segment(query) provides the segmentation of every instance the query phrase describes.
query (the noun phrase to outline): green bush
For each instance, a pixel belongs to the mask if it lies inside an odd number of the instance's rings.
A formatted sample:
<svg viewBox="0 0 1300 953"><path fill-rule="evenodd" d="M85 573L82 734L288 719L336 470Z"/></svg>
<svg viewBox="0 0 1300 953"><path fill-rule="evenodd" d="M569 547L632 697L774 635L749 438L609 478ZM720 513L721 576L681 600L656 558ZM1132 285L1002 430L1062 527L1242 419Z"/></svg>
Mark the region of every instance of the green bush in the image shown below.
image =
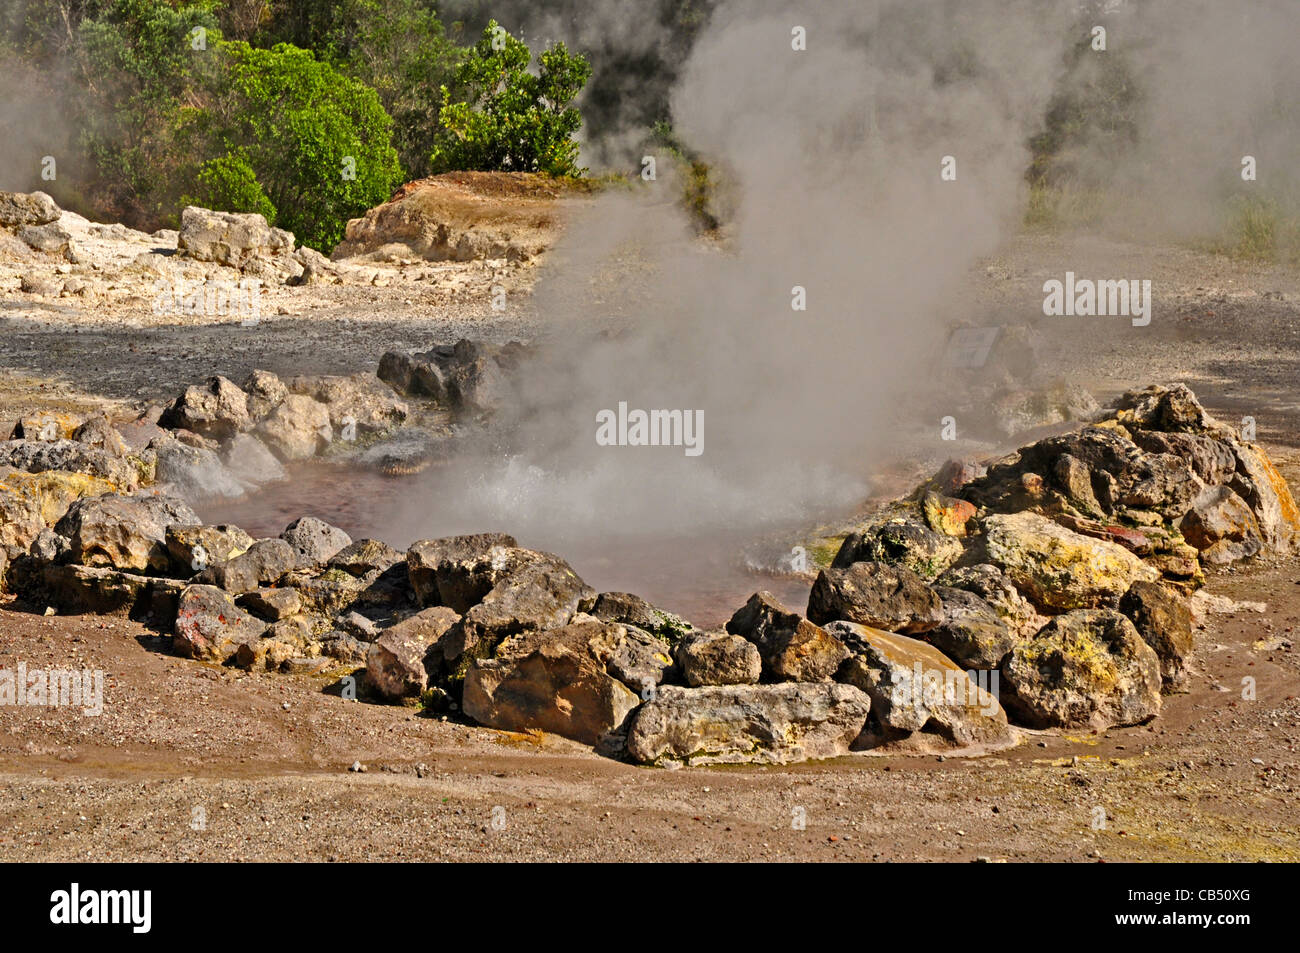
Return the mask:
<svg viewBox="0 0 1300 953"><path fill-rule="evenodd" d="M267 51L238 42L222 44L221 51L228 65L228 88L221 99L196 124L208 128L226 153L239 149L267 200L276 211L276 225L293 231L301 243L327 252L342 239L347 220L386 200L402 175L398 157L390 142L392 123L373 89L345 76L307 51L283 43Z"/></svg>
<svg viewBox="0 0 1300 953"><path fill-rule="evenodd" d="M177 168L186 161L173 140L174 122L186 91L201 83L211 60L208 52L221 37L209 3L177 7L160 0L109 0L98 15L81 21L76 31L75 61L79 64L85 92L79 102L82 124L81 143L96 171L88 190L99 193L102 204L130 223L149 224L168 213L178 198ZM196 28L204 28L206 50L194 50L190 33Z"/></svg>
<svg viewBox="0 0 1300 953"><path fill-rule="evenodd" d="M651 148L664 150L675 163L680 177L681 189L680 202L698 231L706 232L718 229L730 212L726 184L716 168L685 144L667 121L658 121L653 127L648 141Z"/></svg>
<svg viewBox="0 0 1300 953"><path fill-rule="evenodd" d="M1064 72L1048 105L1041 130L1030 139L1031 161L1026 177L1031 185L1058 187L1067 182L1088 188L1105 185L1105 169L1129 155L1138 141L1144 103L1132 66L1123 53L1113 50L1100 57L1092 51L1088 39L1072 45L1067 54ZM1085 152L1090 159L1088 165L1080 165L1078 158Z"/></svg>
<svg viewBox="0 0 1300 953"><path fill-rule="evenodd" d="M197 195L184 197L181 204L234 212L259 213L272 223L277 219L276 209L259 182L245 152L239 151L212 159L203 164L197 176L198 190Z"/></svg>
<svg viewBox="0 0 1300 953"><path fill-rule="evenodd" d="M443 85L454 85L454 73L465 51L450 39L430 0L333 0L329 3L280 0L272 6L267 24L254 45L271 46L280 41L311 50L342 72L374 88L394 123L393 144L409 177L421 177L430 174L429 160L438 130ZM451 31L458 34L458 24Z"/></svg>
<svg viewBox="0 0 1300 953"><path fill-rule="evenodd" d="M536 76L528 70L534 56L526 45L492 21L456 70L457 101L447 87L443 87L443 105L438 115L443 126L429 160L433 171L463 170L544 172L557 176L579 176L587 170L577 167L579 146L572 138L581 127L581 115L572 104L591 74L591 67L581 55L570 53L562 42L539 54Z"/></svg>

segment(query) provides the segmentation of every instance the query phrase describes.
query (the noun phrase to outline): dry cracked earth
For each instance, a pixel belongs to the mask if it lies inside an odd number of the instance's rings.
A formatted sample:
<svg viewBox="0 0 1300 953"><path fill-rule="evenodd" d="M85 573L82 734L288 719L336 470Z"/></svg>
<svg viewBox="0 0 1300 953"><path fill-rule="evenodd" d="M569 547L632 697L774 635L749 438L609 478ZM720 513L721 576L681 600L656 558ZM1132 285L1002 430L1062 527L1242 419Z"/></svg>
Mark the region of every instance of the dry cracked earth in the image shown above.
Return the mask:
<svg viewBox="0 0 1300 953"><path fill-rule="evenodd" d="M610 761L561 738L490 731L406 709L349 702L308 676L253 675L172 657L154 632L121 618L43 617L0 602L0 658L42 667L103 669L106 710L97 718L58 708L0 707L0 855L11 860L680 860L953 861L1300 860L1300 654L1295 645L1300 608L1300 560L1273 558L1208 575L1207 591L1234 601L1236 608L1200 619L1190 692L1167 697L1160 717L1148 725L1096 734L1030 733L1016 749L981 758L864 755L785 767L643 768ZM1255 416L1261 441L1294 488L1300 486L1300 284L1293 269L1228 261L1188 250L1025 235L971 272L973 318L1014 315L1035 322L1050 346L1043 358L1069 370L1103 400L1129 386L1183 380L1223 419ZM466 335L508 339L544 327L544 315L501 315L454 295L425 300L401 284L332 287L253 326L133 322L129 307L31 307L6 298L0 320L0 424L34 403L84 409L159 399L212 372L210 354L223 354L223 372L234 378L256 365L280 372L370 370L381 351ZM1151 326L1041 317L1041 283L1068 268L1085 273L1150 275L1156 289Z"/></svg>

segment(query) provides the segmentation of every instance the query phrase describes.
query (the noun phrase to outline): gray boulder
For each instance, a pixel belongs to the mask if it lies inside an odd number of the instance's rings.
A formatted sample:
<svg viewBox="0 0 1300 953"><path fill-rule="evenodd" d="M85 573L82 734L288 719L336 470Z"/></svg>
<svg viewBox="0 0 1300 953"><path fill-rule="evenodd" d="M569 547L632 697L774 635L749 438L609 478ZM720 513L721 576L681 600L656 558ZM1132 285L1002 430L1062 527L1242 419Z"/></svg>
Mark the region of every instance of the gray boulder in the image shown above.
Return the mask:
<svg viewBox="0 0 1300 953"><path fill-rule="evenodd" d="M27 225L42 225L57 221L61 215L61 211L51 197L43 192L22 193L16 192L0 191L0 225L12 228Z"/></svg>
<svg viewBox="0 0 1300 953"><path fill-rule="evenodd" d="M437 644L460 619L455 612L445 607L430 607L384 630L368 648L366 659L366 681L373 691L385 698L393 700L418 698L429 685L425 659L431 648Z"/></svg>
<svg viewBox="0 0 1300 953"><path fill-rule="evenodd" d="M342 530L314 517L306 516L292 522L279 536L291 546L297 557L297 568L302 569L325 565L342 550L353 543L351 537Z"/></svg>
<svg viewBox="0 0 1300 953"><path fill-rule="evenodd" d="M257 589L243 594L236 599L236 604L266 622L277 622L301 612L302 604L301 598L296 590L290 587L274 587L276 588Z"/></svg>
<svg viewBox="0 0 1300 953"><path fill-rule="evenodd" d="M166 543L166 529L173 524L193 525L201 522L193 510L181 500L172 497L103 495L75 501L54 529L69 540L70 560L83 565L106 567L124 570L165 572L171 565Z"/></svg>
<svg viewBox="0 0 1300 953"><path fill-rule="evenodd" d="M258 259L285 257L293 252L294 238L291 233L268 225L261 214L221 212L190 206L183 209L177 243L178 253L200 261L208 261L243 269L255 264Z"/></svg>
<svg viewBox="0 0 1300 953"><path fill-rule="evenodd" d="M200 447L191 447L176 441L170 441L155 446L155 478L157 482L171 485L174 491L187 499L236 498L244 495L246 487L212 450Z"/></svg>
<svg viewBox="0 0 1300 953"><path fill-rule="evenodd" d="M283 539L263 539L255 542L244 552L206 570L197 577L197 582L214 584L231 593L237 594L251 592L264 585L273 585L296 567L298 556L294 549Z"/></svg>
<svg viewBox="0 0 1300 953"><path fill-rule="evenodd" d="M1222 565L1255 556L1264 549L1264 538L1253 512L1248 504L1227 486L1207 487L1193 502L1179 524L1183 537L1199 551L1201 562L1212 565Z"/></svg>
<svg viewBox="0 0 1300 953"><path fill-rule="evenodd" d="M506 574L520 568L528 551L519 549L513 537L498 532L417 541L409 549L407 555L408 571L412 587L422 605L443 604L463 613L481 601Z"/></svg>
<svg viewBox="0 0 1300 953"><path fill-rule="evenodd" d="M170 524L165 531L165 545L174 569L185 576L200 572L212 567L224 565L227 561L247 551L256 542L251 536L235 525L204 525Z"/></svg>
<svg viewBox="0 0 1300 953"><path fill-rule="evenodd" d="M283 481L288 477L283 465L261 440L251 434L241 433L232 438L221 451L223 460L231 476L241 484L256 486Z"/></svg>
<svg viewBox="0 0 1300 953"><path fill-rule="evenodd" d="M204 384L190 387L163 410L159 420L160 426L172 429L185 429L217 441L227 440L252 426L252 419L249 414L247 396L240 388L227 378L218 375L208 378Z"/></svg>
<svg viewBox="0 0 1300 953"><path fill-rule="evenodd" d="M665 686L635 713L628 732L627 753L635 761L648 764L787 763L846 755L863 730L870 707L870 699L854 686L832 683L784 683L772 685L741 685L688 688Z"/></svg>
<svg viewBox="0 0 1300 953"><path fill-rule="evenodd" d="M1005 655L1012 649L1017 640L1010 628L991 605L974 593L965 590L945 587L935 587L943 605L943 623L925 634L925 640L963 667L970 669L997 669Z"/></svg>
<svg viewBox="0 0 1300 953"><path fill-rule="evenodd" d="M740 635L701 632L687 636L676 647L675 656L684 681L690 686L750 684L758 682L763 668L758 648Z"/></svg>
<svg viewBox="0 0 1300 953"><path fill-rule="evenodd" d="M837 620L845 620L888 630L911 633L928 631L943 622L942 601L917 574L904 567L875 562L858 562L844 569L831 568L820 572L810 593L808 619L820 625Z"/></svg>

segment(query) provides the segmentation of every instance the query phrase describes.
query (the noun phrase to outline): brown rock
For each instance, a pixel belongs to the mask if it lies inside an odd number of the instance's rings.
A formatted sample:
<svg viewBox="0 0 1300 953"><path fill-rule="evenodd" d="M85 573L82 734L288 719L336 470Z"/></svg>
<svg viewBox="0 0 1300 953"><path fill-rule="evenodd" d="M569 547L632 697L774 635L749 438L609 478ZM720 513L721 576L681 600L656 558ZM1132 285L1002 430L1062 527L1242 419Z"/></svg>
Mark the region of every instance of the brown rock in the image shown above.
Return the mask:
<svg viewBox="0 0 1300 953"><path fill-rule="evenodd" d="M774 681L826 681L831 679L848 654L842 643L819 626L786 608L770 593L764 591L753 594L744 607L736 612L726 625L727 631L744 637L757 646L766 671Z"/></svg>
<svg viewBox="0 0 1300 953"><path fill-rule="evenodd" d="M836 620L844 620L894 631L921 632L934 628L943 621L941 600L918 575L905 567L873 562L857 562L845 569L828 569L820 572L811 591L807 619L821 625Z"/></svg>
<svg viewBox="0 0 1300 953"><path fill-rule="evenodd" d="M451 609L444 607L431 607L383 631L369 648L366 663L366 681L377 694L389 699L417 698L429 686L425 659L430 650L461 618Z"/></svg>
<svg viewBox="0 0 1300 953"><path fill-rule="evenodd" d="M623 724L628 714L640 704L640 697L606 671L606 665L625 637L623 627L592 620L548 631L535 631L508 638L498 649L494 657L473 662L465 676L463 707L467 715L485 726L515 731L538 730L561 735L590 745L607 744Z"/></svg>

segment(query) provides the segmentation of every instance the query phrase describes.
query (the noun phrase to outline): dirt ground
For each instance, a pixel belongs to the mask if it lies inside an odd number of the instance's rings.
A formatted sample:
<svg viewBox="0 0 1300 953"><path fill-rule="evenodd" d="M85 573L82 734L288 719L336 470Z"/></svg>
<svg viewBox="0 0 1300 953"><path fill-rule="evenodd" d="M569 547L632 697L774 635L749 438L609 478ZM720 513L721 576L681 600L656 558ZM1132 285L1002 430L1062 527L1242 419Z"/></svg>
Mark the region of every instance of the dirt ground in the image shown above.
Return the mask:
<svg viewBox="0 0 1300 953"><path fill-rule="evenodd" d="M1200 627L1190 693L1167 697L1160 717L1149 725L1094 734L1029 734L1019 748L981 759L863 755L789 767L647 769L609 761L561 738L513 735L342 699L326 683L303 676L252 675L171 657L153 632L121 619L45 617L0 604L0 665L104 670L106 711L96 718L67 709L0 707L0 853L12 860L457 860L1300 860L1300 658L1294 634L1300 613L1300 559L1261 560L1208 578L1208 592L1265 607L1207 616ZM1300 481L1300 282L1288 269L1237 263L1185 250L1024 235L972 273L972 312L1040 321L1056 365L1076 373L1102 397L1132 385L1183 379L1224 419L1256 416L1262 441L1294 488ZM37 397L74 407L157 399L209 373L214 353L230 368L344 371L371 369L381 350L475 332L510 337L536 326L536 316L403 303L392 295L346 286L309 313L269 318L258 325L128 327L78 318L76 330L54 315L0 313L0 421L16 415ZM1122 319L1042 319L1041 282L1070 268L1085 276L1095 265L1098 275L1149 275L1157 290L1152 324L1134 329ZM1243 698L1243 679L1254 679L1254 699Z"/></svg>

